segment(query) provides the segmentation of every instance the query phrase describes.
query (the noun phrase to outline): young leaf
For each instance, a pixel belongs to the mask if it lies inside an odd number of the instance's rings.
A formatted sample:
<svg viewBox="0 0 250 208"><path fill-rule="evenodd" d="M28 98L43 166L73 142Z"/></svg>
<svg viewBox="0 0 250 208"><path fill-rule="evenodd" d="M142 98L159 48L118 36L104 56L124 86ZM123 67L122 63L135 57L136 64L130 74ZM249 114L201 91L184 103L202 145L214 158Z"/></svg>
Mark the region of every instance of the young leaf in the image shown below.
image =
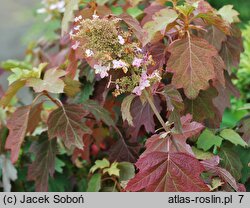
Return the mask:
<svg viewBox="0 0 250 208"><path fill-rule="evenodd" d="M119 163L116 162L112 163L110 167L104 169L103 172L104 173L108 173L110 177L111 176L115 176L119 177L120 173L120 169L118 168L118 164Z"/></svg>
<svg viewBox="0 0 250 208"><path fill-rule="evenodd" d="M49 138L52 139L55 137L57 137L61 138L67 148L76 147L82 150L84 146L82 138L84 134L88 134L92 131L82 122L82 118L86 115L86 113L83 109L82 105L71 104L67 104L67 105L62 106L57 109L50 114L48 120L48 130Z"/></svg>
<svg viewBox="0 0 250 208"><path fill-rule="evenodd" d="M28 132L32 132L40 120L40 114L42 109L41 104L38 104L33 107L32 105L21 107L19 108L15 111L7 122L7 126L9 130L9 134L6 141L5 148L11 150L11 160L13 164L17 161L20 149L25 137L26 133Z"/></svg>
<svg viewBox="0 0 250 208"><path fill-rule="evenodd" d="M223 6L219 11L218 9L218 14L220 14L224 20L230 23L230 24L240 22L240 20L238 16L239 16L239 13L235 10L233 9L233 5L227 5Z"/></svg>
<svg viewBox="0 0 250 208"><path fill-rule="evenodd" d="M227 140L236 145L241 145L239 146L247 147L248 145L240 136L240 135L233 130L231 129L225 129L220 132L220 136L226 140Z"/></svg>
<svg viewBox="0 0 250 208"><path fill-rule="evenodd" d="M110 166L110 162L106 159L105 158L102 160L97 160L95 161L95 165L91 167L90 172L93 173L97 170L99 169L103 169L109 167Z"/></svg>
<svg viewBox="0 0 250 208"><path fill-rule="evenodd" d="M131 105L133 100L134 100L135 96L135 95L132 94L124 98L122 103L121 105L121 109L123 121L127 121L130 126L134 126L133 123L133 119L130 112Z"/></svg>
<svg viewBox="0 0 250 208"><path fill-rule="evenodd" d="M125 190L132 191L138 191L143 190L147 192L161 192L165 191L172 192L176 192L180 191L185 192L194 192L209 191L208 186L200 179L200 174L205 170L203 166L198 160L191 156L187 154L183 153L175 153L153 152L140 159L136 164L137 168L140 170L133 179L130 180Z"/></svg>
<svg viewBox="0 0 250 208"><path fill-rule="evenodd" d="M214 135L214 133L208 129L205 129L202 133L198 139L197 143L197 147L200 149L203 149L204 151L208 151L211 147L216 146L216 147L220 147L222 143L222 138L218 136Z"/></svg>
<svg viewBox="0 0 250 208"><path fill-rule="evenodd" d="M148 33L148 42L150 42L155 36L157 32L161 32L162 35L164 35L167 27L168 25L169 24L173 22L177 19L178 15L175 10L169 8L165 8L155 13L152 18L153 20L146 23L143 27Z"/></svg>
<svg viewBox="0 0 250 208"><path fill-rule="evenodd" d="M34 153L35 155L35 159L33 163L29 166L28 173L28 180L32 180L35 181L36 191L44 192L48 191L48 186L49 176L53 177L55 169L55 163L57 148L57 144L56 139L48 140L47 135L42 134L38 141L33 143L30 149L30 151Z"/></svg>
<svg viewBox="0 0 250 208"><path fill-rule="evenodd" d="M94 174L91 178L88 184L88 187L87 192L98 192L101 188L101 174L97 173L98 174Z"/></svg>
<svg viewBox="0 0 250 208"><path fill-rule="evenodd" d="M11 101L11 100L23 86L25 86L26 81L22 80L18 80L20 81L17 81L11 84L5 94L1 98L0 102L0 106L6 107Z"/></svg>
<svg viewBox="0 0 250 208"><path fill-rule="evenodd" d="M217 56L218 51L205 40L200 38L194 37L186 37L186 38L179 40L173 42L169 47L169 51L171 55L168 62L168 71L173 73L172 84L178 89L183 88L186 96L190 99L195 99L198 95L200 90L205 90L210 87L208 81L215 78L215 71L214 66L212 60L213 57Z"/></svg>
<svg viewBox="0 0 250 208"><path fill-rule="evenodd" d="M66 75L66 73L65 71L54 68L54 69L47 70L45 73L44 78L43 80L35 78L31 78L27 80L27 85L31 87L33 87L34 91L38 93L43 91L47 91L51 93L63 93L64 91L65 84L64 83L60 78Z"/></svg>

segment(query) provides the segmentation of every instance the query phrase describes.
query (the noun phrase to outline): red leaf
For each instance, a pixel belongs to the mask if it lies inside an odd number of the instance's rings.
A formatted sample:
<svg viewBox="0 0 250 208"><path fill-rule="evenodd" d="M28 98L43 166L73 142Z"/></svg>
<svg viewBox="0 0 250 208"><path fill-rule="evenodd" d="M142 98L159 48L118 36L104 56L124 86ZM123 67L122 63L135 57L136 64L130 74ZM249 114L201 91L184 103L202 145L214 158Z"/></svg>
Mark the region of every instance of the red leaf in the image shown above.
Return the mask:
<svg viewBox="0 0 250 208"><path fill-rule="evenodd" d="M192 115L188 114L185 116L181 117L182 131L182 133L175 133L173 134L173 138L177 140L180 139L184 139L184 140L189 138L193 136L195 136L201 132L204 128L205 127L201 124L194 121L192 122L191 123L192 119Z"/></svg>
<svg viewBox="0 0 250 208"><path fill-rule="evenodd" d="M210 172L216 176L218 176L225 182L229 184L237 191L238 191L239 187L234 177L225 169L218 166L220 161L219 155L212 158L213 159L203 161L201 162L204 166L206 170L206 171Z"/></svg>
<svg viewBox="0 0 250 208"><path fill-rule="evenodd" d="M153 152L142 158L135 164L140 170L133 179L130 180L125 190L132 191L140 191L142 190L152 192L164 192L162 191L171 192L194 192L209 191L208 186L200 179L200 174L205 170L203 166L198 160L191 156L187 154L183 153L175 153Z"/></svg>
<svg viewBox="0 0 250 208"><path fill-rule="evenodd" d="M57 144L56 139L50 140L49 141L46 135L45 137L43 133L42 135L38 141L33 143L30 149L30 151L34 153L35 154L35 158L34 162L30 165L29 164L28 175L28 180L31 180L35 181L36 191L38 191L43 192L48 191L48 184L49 174L52 178L53 177L55 168L55 161L57 148L56 147Z"/></svg>
<svg viewBox="0 0 250 208"><path fill-rule="evenodd" d="M241 33L237 31L235 32L240 34L235 34L238 36L227 36L227 40L226 41L222 43L222 48L220 52L220 54L222 58L226 64L227 70L230 75L232 73L231 70L234 67L238 68L240 61L240 55L242 51L243 53L243 47Z"/></svg>
<svg viewBox="0 0 250 208"><path fill-rule="evenodd" d="M151 133L155 131L154 113L151 108L148 102L144 102L143 104L139 97L136 97L133 101L131 105L131 114L133 118L133 121L134 127L129 127L129 134L131 134L132 138L137 138L138 133L141 127L144 126L146 131L149 133ZM159 112L160 112L161 108L160 105L160 101L158 97L154 97L155 102L154 102Z"/></svg>
<svg viewBox="0 0 250 208"><path fill-rule="evenodd" d="M55 137L57 137L61 138L64 143L66 147L70 149L73 146L82 149L84 145L82 139L83 135L91 133L91 130L87 127L85 125L82 121L82 119L86 114L86 113L81 105L72 104L68 104L60 107L54 111L49 115L48 122L48 130L49 138L52 139Z"/></svg>
<svg viewBox="0 0 250 208"><path fill-rule="evenodd" d="M215 78L215 69L212 61L213 57L216 57L218 53L216 49L205 40L200 38L194 37L188 37L183 39L175 41L169 46L169 51L171 55L168 61L168 71L173 73L172 84L178 89L183 88L186 96L190 99L195 99L198 95L200 90L205 90L209 88L209 83L208 81Z"/></svg>
<svg viewBox="0 0 250 208"><path fill-rule="evenodd" d="M172 135L172 139L168 136L164 136L164 133L157 135L153 135L151 138L147 139L146 145L146 149L141 156L142 157L150 153L155 152L159 152L172 153L177 152L177 151L172 141L173 140L174 140L180 152L186 153L194 156L194 155L190 146L186 142L187 139L200 133L201 131L204 127L203 125L196 122L191 122L192 118L193 117L189 114L185 116L184 115L181 119L182 127L182 133L173 133Z"/></svg>
<svg viewBox="0 0 250 208"><path fill-rule="evenodd" d="M42 109L41 107L41 103L33 107L31 105L18 108L12 115L10 119L7 122L7 126L9 130L9 134L6 141L5 148L11 150L11 160L13 164L17 161L20 149L25 137L26 133L29 132L33 132L37 124L39 123L40 119L40 114Z"/></svg>
<svg viewBox="0 0 250 208"><path fill-rule="evenodd" d="M131 162L135 163L139 156L140 145L136 143L132 143L124 141L124 139L120 138L111 148L109 151L109 159L112 161L116 161L120 162L124 161Z"/></svg>
<svg viewBox="0 0 250 208"><path fill-rule="evenodd" d="M143 28L141 27L139 22L134 18L127 14L123 14L118 17L121 18L133 31L138 39L142 44L144 46L146 45L147 35L147 34Z"/></svg>

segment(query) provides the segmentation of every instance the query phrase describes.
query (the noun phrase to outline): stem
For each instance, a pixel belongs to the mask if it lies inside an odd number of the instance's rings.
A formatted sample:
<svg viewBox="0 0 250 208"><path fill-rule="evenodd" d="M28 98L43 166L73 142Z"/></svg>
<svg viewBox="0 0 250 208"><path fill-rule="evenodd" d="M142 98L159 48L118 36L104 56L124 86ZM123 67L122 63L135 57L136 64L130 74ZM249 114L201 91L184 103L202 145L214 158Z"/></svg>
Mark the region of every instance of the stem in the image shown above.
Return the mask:
<svg viewBox="0 0 250 208"><path fill-rule="evenodd" d="M158 111L154 103L146 90L143 90L143 92L146 98L149 103L151 108L159 121L166 132L166 133L170 133L171 131L171 130L165 123ZM171 142L172 140L174 147L175 145L176 150L179 151L178 145L177 145L176 141L172 138L170 136Z"/></svg>

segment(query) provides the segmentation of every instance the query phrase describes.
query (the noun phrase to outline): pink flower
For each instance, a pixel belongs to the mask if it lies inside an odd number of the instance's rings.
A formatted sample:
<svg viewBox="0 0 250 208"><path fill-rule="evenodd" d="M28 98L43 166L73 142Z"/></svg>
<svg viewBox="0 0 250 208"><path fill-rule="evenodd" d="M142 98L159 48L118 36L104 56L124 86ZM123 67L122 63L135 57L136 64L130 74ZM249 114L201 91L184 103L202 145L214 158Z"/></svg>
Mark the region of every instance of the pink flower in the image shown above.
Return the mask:
<svg viewBox="0 0 250 208"><path fill-rule="evenodd" d="M136 86L132 92L139 96L143 93L142 92L139 86L137 86L137 88Z"/></svg>
<svg viewBox="0 0 250 208"><path fill-rule="evenodd" d="M110 69L110 67L108 66L94 65L95 73L100 75L101 78L104 78L109 76L108 72Z"/></svg>
<svg viewBox="0 0 250 208"><path fill-rule="evenodd" d="M79 41L76 41L74 45L73 44L71 48L74 50L75 50L79 47L80 43Z"/></svg>
<svg viewBox="0 0 250 208"><path fill-rule="evenodd" d="M113 68L116 69L120 68L127 67L127 64L121 60L117 61L118 60L114 60L112 61L113 65Z"/></svg>
<svg viewBox="0 0 250 208"><path fill-rule="evenodd" d="M135 57L133 61L132 65L139 68L141 65L143 61L143 59L138 59L140 58Z"/></svg>
<svg viewBox="0 0 250 208"><path fill-rule="evenodd" d="M125 41L123 37L119 35L118 34L118 39L120 44L123 45L125 44Z"/></svg>
<svg viewBox="0 0 250 208"><path fill-rule="evenodd" d="M146 73L147 72L143 72L141 76L139 86L135 87L133 91L132 92L139 96L143 93L142 92L145 88L150 86L150 80L149 82L148 77Z"/></svg>

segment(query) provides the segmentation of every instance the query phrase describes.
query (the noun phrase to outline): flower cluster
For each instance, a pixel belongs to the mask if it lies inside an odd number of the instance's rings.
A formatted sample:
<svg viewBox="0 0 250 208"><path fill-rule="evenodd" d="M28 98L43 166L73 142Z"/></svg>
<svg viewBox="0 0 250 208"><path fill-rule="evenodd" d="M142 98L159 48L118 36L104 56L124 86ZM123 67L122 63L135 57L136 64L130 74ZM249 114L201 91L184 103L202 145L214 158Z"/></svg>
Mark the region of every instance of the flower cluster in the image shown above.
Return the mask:
<svg viewBox="0 0 250 208"><path fill-rule="evenodd" d="M65 1L63 0L42 0L42 3L44 7L37 10L38 15L39 14L43 14L47 13L48 14L48 18L47 16L46 21L48 21L55 15L59 15L57 14L64 13L65 11Z"/></svg>
<svg viewBox="0 0 250 208"><path fill-rule="evenodd" d="M141 96L141 91L150 86L156 75L147 75L146 70L147 66L153 62L151 56L144 53L139 42L128 29L121 28L122 20L112 16L101 18L95 14L91 19L84 19L81 15L74 18L74 26L70 32L70 36L72 40L72 49L78 51L81 55L92 63L96 74L101 78L110 77L110 82L115 84L116 88L113 94L116 96L126 92L131 92ZM122 74L121 78L117 78L114 82L112 80L111 72L119 70L119 74Z"/></svg>

